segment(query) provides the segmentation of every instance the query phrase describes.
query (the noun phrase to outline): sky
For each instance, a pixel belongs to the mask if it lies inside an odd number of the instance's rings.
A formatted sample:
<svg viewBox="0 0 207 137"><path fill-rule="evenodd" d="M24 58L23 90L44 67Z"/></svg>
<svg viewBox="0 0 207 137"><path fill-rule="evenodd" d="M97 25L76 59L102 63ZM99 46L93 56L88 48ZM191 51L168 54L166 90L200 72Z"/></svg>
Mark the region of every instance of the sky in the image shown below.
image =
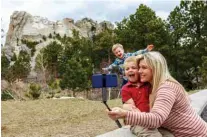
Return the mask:
<svg viewBox="0 0 207 137"><path fill-rule="evenodd" d="M140 4L144 4L151 8L151 9L157 13L155 14L163 19L167 19L167 18L170 13L175 7L179 5L180 1L178 0L1 0L1 28L3 28L6 34L10 21L10 17L14 11L25 11L29 13L34 16L40 16L45 17L52 21L62 20L64 18L73 18L75 22L85 17L87 17L99 22L106 20L112 22L112 23L116 22L120 22L123 18L135 13Z"/></svg>

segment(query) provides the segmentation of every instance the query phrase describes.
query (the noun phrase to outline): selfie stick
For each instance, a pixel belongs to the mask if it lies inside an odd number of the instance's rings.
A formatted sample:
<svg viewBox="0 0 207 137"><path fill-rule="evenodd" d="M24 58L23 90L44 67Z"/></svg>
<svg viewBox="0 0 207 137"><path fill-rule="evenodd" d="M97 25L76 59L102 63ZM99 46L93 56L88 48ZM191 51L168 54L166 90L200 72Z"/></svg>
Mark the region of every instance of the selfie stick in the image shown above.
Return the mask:
<svg viewBox="0 0 207 137"><path fill-rule="evenodd" d="M94 74L92 77L92 87L95 88L102 88L102 99L104 104L107 108L110 112L111 110L107 104L107 92L106 88L109 87L117 87L117 76L113 74ZM118 120L115 121L119 128L123 127L122 126Z"/></svg>
<svg viewBox="0 0 207 137"><path fill-rule="evenodd" d="M107 102L107 91L105 87L102 87L102 97L104 105L106 106L109 111L111 111L111 110L108 105ZM115 120L115 121L119 128L123 127L122 126L119 121L120 120Z"/></svg>

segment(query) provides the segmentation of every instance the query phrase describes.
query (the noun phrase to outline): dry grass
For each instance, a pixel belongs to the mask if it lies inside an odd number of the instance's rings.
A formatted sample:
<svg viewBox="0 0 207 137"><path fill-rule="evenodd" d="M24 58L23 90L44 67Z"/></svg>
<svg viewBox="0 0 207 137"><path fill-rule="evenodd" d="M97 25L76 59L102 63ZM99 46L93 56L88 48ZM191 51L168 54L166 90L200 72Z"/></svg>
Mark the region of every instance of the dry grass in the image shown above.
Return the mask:
<svg viewBox="0 0 207 137"><path fill-rule="evenodd" d="M101 101L93 101L81 99L68 99L64 100L56 99L57 100L51 99L41 99L43 100L25 101L2 101L2 122L1 129L3 137L91 137L105 133L118 128L114 121L109 118L105 112L106 108ZM120 99L112 100L108 101L109 106L112 107L117 106L121 106L122 104ZM192 91L187 93L191 94L198 91Z"/></svg>
<svg viewBox="0 0 207 137"><path fill-rule="evenodd" d="M46 100L24 101L2 101L2 126L1 128L2 132L2 136L7 137L15 136L16 137L92 137L116 129L117 125L108 117L105 111L106 109L101 101L92 101L80 99L55 100L51 99ZM117 106L121 106L121 100L119 99L117 100L112 100L108 102L110 107Z"/></svg>

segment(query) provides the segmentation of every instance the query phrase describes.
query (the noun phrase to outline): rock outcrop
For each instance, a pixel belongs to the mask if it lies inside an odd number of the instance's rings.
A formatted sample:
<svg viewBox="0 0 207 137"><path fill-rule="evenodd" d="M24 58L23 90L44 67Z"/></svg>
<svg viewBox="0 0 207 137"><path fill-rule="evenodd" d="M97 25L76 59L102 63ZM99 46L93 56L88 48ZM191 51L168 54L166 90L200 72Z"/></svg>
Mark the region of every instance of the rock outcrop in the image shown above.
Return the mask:
<svg viewBox="0 0 207 137"><path fill-rule="evenodd" d="M72 36L72 30L74 29L79 32L80 35L84 37L89 37L93 27L94 29L95 27L95 32L93 33L97 34L101 32L103 28L107 26L108 28L112 29L114 28L113 24L107 21L106 21L99 23L88 18L84 18L74 23L74 20L70 18L65 18L62 20L54 22L55 21L50 21L46 18L38 16L33 16L30 14L26 12L22 11L16 11L11 15L10 20L9 29L7 33L6 39L5 46L12 46L14 47L21 44L21 39L25 39L35 41L41 41L43 36L48 36L49 34L58 33L62 36L66 35L67 36Z"/></svg>
<svg viewBox="0 0 207 137"><path fill-rule="evenodd" d="M54 41L54 39L51 39L43 40L43 37L47 37L52 34L58 34L62 36L66 35L71 37L72 35L73 30L79 31L80 36L84 37L88 37L90 38L94 33L95 35L99 33L105 28L113 29L114 28L113 24L107 21L104 21L99 23L98 22L88 18L84 18L76 22L75 23L73 19L69 18L65 18L61 20L55 22L53 21L49 21L47 18L38 16L33 16L30 14L24 11L16 11L11 15L10 20L10 22L8 31L6 37L6 41L3 50L8 58L11 59L14 54L14 53L18 56L19 52L23 49L28 51L29 54L30 50L26 49L25 48L26 45L22 43L22 40L36 41L39 43L35 46L36 50L36 51L34 55L31 59L31 63L32 69L34 68L35 64L35 59L38 53L41 49L42 48L49 44L49 42Z"/></svg>

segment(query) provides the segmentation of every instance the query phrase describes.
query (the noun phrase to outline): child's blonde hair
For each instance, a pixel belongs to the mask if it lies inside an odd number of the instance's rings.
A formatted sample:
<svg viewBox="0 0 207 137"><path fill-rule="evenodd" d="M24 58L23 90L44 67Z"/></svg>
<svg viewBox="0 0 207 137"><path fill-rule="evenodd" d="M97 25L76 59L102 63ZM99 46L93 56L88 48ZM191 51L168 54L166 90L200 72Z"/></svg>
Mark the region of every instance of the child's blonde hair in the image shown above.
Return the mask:
<svg viewBox="0 0 207 137"><path fill-rule="evenodd" d="M130 62L132 62L136 64L137 66L137 58L135 56L132 56L128 57L124 62L124 66L123 64L124 68L125 69Z"/></svg>
<svg viewBox="0 0 207 137"><path fill-rule="evenodd" d="M123 49L123 46L121 44L117 43L113 45L112 48L112 52L113 52L119 47Z"/></svg>

